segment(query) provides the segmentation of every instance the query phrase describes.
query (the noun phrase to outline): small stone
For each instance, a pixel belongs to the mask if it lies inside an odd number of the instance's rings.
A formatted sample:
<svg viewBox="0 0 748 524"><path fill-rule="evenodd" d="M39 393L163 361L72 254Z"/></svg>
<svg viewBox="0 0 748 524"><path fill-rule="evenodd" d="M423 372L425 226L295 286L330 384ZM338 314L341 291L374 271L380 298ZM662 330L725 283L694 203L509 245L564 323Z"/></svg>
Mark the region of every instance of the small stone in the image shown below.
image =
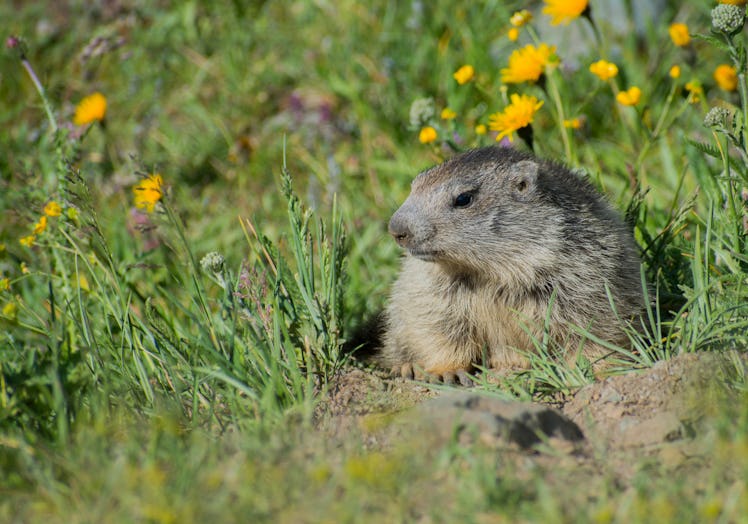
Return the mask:
<svg viewBox="0 0 748 524"><path fill-rule="evenodd" d="M447 438L457 430L459 440L478 441L488 445L495 445L502 442L515 444L524 449L529 449L548 439L555 441L561 440L572 443L577 443L584 440L584 435L577 425L560 412L550 407L534 403L505 400L485 395L465 393L443 395L427 401L418 407L416 419L420 422L433 426ZM564 448L557 444L554 448Z"/></svg>

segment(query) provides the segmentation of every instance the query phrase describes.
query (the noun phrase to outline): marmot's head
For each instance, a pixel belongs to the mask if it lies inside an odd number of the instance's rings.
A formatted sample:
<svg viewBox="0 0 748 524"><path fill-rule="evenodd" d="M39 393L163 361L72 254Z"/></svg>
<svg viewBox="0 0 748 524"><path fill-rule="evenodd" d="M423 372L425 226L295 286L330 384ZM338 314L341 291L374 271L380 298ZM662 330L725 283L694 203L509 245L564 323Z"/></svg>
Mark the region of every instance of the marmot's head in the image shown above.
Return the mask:
<svg viewBox="0 0 748 524"><path fill-rule="evenodd" d="M398 243L416 258L439 264L454 272L496 277L502 280L512 276L523 281L532 280L538 272L552 271L562 250L569 215L589 213L589 208L601 206L601 200L590 186L561 166L537 160L529 154L495 146L469 151L421 173L413 181L410 195L389 221L389 231ZM584 228L584 220L579 220L579 226Z"/></svg>

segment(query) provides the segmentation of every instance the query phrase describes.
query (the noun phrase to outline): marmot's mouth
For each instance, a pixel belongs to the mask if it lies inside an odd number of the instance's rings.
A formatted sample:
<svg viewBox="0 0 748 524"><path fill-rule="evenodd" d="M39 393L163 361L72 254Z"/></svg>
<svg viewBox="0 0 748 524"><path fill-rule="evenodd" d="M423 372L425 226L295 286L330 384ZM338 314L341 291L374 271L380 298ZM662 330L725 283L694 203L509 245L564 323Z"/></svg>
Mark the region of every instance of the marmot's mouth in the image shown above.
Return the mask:
<svg viewBox="0 0 748 524"><path fill-rule="evenodd" d="M437 261L440 257L441 253L438 251L429 251L410 249L409 251L410 255L420 260L429 262L433 262Z"/></svg>

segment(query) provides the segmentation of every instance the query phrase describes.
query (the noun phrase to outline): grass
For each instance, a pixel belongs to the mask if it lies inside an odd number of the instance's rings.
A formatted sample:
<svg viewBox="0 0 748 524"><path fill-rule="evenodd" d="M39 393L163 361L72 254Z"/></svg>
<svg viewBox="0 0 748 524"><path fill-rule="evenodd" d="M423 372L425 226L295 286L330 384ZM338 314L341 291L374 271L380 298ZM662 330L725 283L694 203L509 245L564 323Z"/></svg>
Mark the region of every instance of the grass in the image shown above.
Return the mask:
<svg viewBox="0 0 748 524"><path fill-rule="evenodd" d="M493 135L478 131L519 92L545 101L532 121L534 151L585 172L627 216L642 250L643 280L657 299L641 327L632 325L632 348L614 348L622 372L690 351L746 350L748 320L746 220L748 90L744 73L722 88L712 74L719 63L745 72L745 35L713 30L708 3L668 2L651 24L634 26L633 8L626 2L622 23L593 2L591 16L554 28L538 8L515 44L506 37L511 13L527 6L518 2L485 2L456 7L450 2L375 2L368 7L348 0L336 3L186 2L170 7L154 3L101 4L40 2L0 8L7 48L0 58L0 212L0 463L2 467L0 514L6 521L125 521L170 522L217 520L344 521L357 519L363 507L377 520L407 521L426 514L436 520L501 513L509 520L571 519L583 503L583 521L647 521L653 514L674 521L696 515L728 521L744 514L747 428L744 410L726 405L717 424L738 423L716 436L712 483L692 494L693 484L658 473L637 478L633 492L603 482L593 500L573 493L542 470L526 478L485 451L450 446L424 453L409 439L386 451L368 450L353 442L333 444L308 432L315 403L346 359L340 344L383 305L400 253L384 232L386 219L405 197L414 174L461 149L493 143ZM573 369L550 359L546 341L542 341L532 369L504 383L504 390L526 399L566 394L595 378L585 362ZM514 49L540 41L554 43L561 63L547 67L544 82L502 85L500 72ZM107 99L106 119L81 126L71 123L79 100L98 91ZM695 37L679 48L668 37L669 23L685 20ZM601 81L586 69L602 57L617 63L619 75ZM135 191L159 172L164 184L150 187L151 208L135 208ZM616 102L616 94L633 86L641 88L643 98L632 107ZM464 64L475 66L475 78L460 86L451 75ZM418 132L432 126L437 139L421 145ZM514 146L527 149L527 127L514 135ZM744 372L733 386L745 390ZM51 201L60 212L44 212ZM446 107L457 116L440 118Z"/></svg>

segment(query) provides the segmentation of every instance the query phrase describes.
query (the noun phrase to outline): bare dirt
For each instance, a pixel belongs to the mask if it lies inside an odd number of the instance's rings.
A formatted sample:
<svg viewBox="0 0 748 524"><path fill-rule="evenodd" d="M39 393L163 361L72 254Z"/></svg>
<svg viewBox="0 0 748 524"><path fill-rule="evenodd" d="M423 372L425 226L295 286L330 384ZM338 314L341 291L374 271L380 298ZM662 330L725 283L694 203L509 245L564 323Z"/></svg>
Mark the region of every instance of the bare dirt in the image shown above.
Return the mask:
<svg viewBox="0 0 748 524"><path fill-rule="evenodd" d="M412 438L414 433L428 434L429 442L446 442L458 432L463 432L460 442L468 444L473 441L499 449L504 449L552 469L572 469L577 473L605 474L626 486L647 459L670 472L697 470L708 463L708 443L715 430L710 423L716 410L733 396L739 398L731 384L748 363L745 353L698 353L681 355L656 364L651 368L608 377L580 389L561 402L551 404L510 401L474 388L440 388L398 378L391 378L377 370L351 368L342 372L330 386L328 398L319 409L319 429L332 438L344 438L352 434L361 435L366 445L375 448L390 446L401 438ZM575 433L577 427L582 438L571 438ZM517 435L531 435L524 442Z"/></svg>

